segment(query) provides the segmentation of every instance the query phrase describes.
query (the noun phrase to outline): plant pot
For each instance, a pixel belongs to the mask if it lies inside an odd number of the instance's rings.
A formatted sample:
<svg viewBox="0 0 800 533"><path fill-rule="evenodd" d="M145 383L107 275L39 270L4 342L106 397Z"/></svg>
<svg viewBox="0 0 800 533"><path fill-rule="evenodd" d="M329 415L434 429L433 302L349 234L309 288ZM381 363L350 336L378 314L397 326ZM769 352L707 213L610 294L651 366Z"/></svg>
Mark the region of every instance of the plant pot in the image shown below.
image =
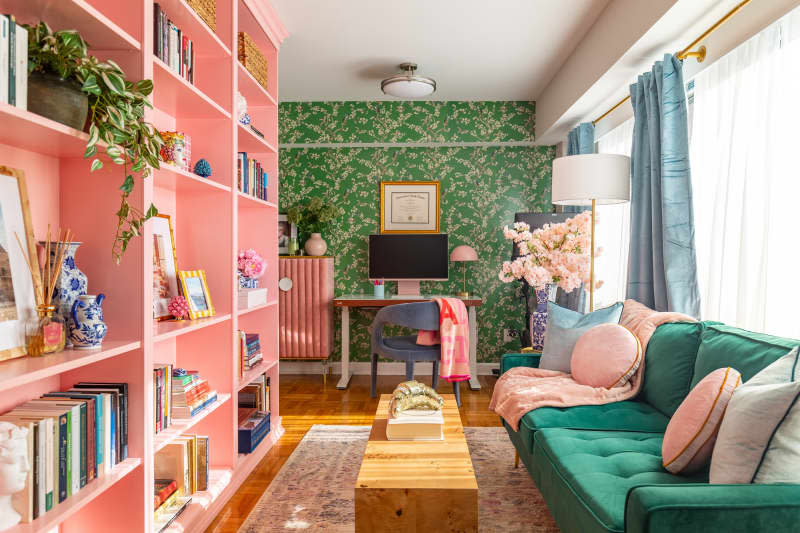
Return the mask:
<svg viewBox="0 0 800 533"><path fill-rule="evenodd" d="M28 110L32 112L81 131L84 129L88 112L88 96L80 90L80 85L76 82L60 79L57 75L45 74L36 72L31 74L28 79Z"/></svg>
<svg viewBox="0 0 800 533"><path fill-rule="evenodd" d="M304 247L307 254L311 256L320 256L324 255L327 249L327 244L322 238L320 233L312 233L310 238L306 242Z"/></svg>

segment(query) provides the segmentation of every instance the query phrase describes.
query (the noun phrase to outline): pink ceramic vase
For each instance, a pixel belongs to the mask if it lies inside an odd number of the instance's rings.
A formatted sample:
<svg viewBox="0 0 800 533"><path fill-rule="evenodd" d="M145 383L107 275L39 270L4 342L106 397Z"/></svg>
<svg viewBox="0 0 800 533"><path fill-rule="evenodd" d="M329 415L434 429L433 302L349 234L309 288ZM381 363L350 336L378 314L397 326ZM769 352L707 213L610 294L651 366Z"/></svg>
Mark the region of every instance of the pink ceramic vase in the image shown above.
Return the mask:
<svg viewBox="0 0 800 533"><path fill-rule="evenodd" d="M312 233L310 238L306 242L304 247L307 254L311 256L323 256L327 249L327 243L322 238L320 233Z"/></svg>

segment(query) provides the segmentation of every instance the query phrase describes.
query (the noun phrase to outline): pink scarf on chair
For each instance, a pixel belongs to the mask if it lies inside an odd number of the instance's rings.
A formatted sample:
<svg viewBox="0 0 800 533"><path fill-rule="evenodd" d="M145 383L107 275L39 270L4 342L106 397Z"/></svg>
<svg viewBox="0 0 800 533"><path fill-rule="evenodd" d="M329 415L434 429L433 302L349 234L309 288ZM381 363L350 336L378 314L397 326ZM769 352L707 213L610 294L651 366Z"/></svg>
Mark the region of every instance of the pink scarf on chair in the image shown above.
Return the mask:
<svg viewBox="0 0 800 533"><path fill-rule="evenodd" d="M419 330L416 344L431 346L441 343L440 377L449 382L465 381L470 379L469 364L469 327L467 310L462 300L457 298L436 298L440 313L440 331Z"/></svg>

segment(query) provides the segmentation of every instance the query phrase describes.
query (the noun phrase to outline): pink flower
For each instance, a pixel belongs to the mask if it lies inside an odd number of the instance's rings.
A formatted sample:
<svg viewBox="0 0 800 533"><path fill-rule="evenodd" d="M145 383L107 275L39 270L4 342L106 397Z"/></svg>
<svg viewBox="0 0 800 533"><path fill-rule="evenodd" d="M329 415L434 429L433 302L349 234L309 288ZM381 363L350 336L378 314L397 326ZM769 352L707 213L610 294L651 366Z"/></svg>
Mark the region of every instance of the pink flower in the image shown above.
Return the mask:
<svg viewBox="0 0 800 533"><path fill-rule="evenodd" d="M241 275L250 278L260 278L266 272L267 266L266 260L262 257L253 249L249 249L245 250L240 250L237 256L237 268Z"/></svg>

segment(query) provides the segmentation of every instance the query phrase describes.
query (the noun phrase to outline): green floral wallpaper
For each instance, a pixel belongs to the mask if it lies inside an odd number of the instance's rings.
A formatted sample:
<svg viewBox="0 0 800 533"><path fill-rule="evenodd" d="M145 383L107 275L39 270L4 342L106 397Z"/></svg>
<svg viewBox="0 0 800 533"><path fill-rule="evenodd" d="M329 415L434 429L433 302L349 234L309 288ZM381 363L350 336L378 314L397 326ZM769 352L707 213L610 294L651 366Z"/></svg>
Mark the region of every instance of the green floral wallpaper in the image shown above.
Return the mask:
<svg viewBox="0 0 800 533"><path fill-rule="evenodd" d="M522 328L523 309L514 284L504 284L496 277L500 263L510 256L510 245L502 236L502 226L511 222L516 211L550 209L550 177L554 148L527 146L453 146L437 147L402 147L280 148L280 211L305 198L317 196L336 201L346 213L323 234L336 261L336 295L373 291L367 276L367 236L379 230L379 181L437 180L441 182L441 231L449 234L450 248L467 243L477 250L480 260L469 267L468 287L483 296L485 303L478 311L479 332L478 361L496 363L501 355L519 343L503 344L503 328ZM383 143L505 141L531 141L534 117L533 102L322 102L318 103L285 103L280 106L281 143L379 142ZM358 310L351 313L351 360L369 361L369 335L367 330L375 312ZM451 265L451 279L446 282L423 282L424 293L452 293L460 288L462 265ZM340 323L337 312L334 360L340 360ZM394 292L394 284L390 283L386 289Z"/></svg>

